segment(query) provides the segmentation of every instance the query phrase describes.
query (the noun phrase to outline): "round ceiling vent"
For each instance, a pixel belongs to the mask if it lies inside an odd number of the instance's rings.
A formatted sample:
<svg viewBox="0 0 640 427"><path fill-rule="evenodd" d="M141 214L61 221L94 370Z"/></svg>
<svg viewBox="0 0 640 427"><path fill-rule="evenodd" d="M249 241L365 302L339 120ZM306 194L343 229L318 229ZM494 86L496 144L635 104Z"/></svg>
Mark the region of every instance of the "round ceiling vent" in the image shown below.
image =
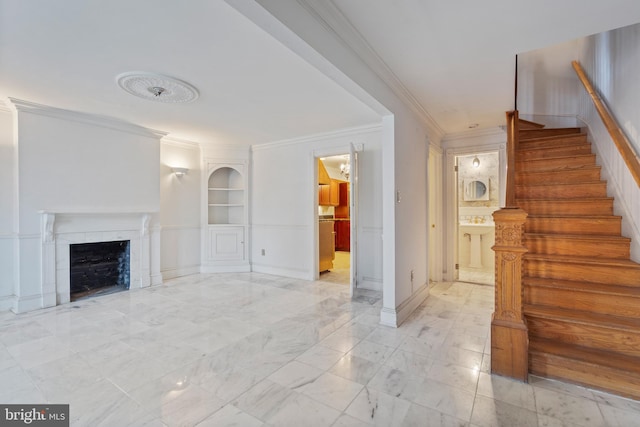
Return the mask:
<svg viewBox="0 0 640 427"><path fill-rule="evenodd" d="M186 103L191 102L198 98L199 94L196 88L189 84L180 80L170 77L153 73L141 72L128 72L120 74L116 77L116 81L119 86L126 91L131 94L147 100L168 103Z"/></svg>

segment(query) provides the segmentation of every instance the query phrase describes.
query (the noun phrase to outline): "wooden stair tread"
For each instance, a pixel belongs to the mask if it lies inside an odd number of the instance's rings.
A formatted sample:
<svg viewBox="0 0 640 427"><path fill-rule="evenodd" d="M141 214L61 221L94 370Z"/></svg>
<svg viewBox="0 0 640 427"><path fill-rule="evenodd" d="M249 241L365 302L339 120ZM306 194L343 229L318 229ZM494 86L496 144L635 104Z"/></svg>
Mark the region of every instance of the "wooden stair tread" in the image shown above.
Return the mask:
<svg viewBox="0 0 640 427"><path fill-rule="evenodd" d="M516 154L520 153L524 151L535 151L546 150L554 148L575 148L580 147L584 148L589 147L589 148L593 145L586 140L577 142L575 141L566 141L566 137L564 140L560 140L549 146L543 145L532 144L531 140L525 141L519 146ZM541 138L542 142L547 140L551 141L551 138Z"/></svg>
<svg viewBox="0 0 640 427"><path fill-rule="evenodd" d="M546 158L524 159L516 159L516 163L520 163L537 162L553 160L566 159L585 158L591 158L591 157L595 158L595 154L591 153L589 154L582 154L570 155L551 157Z"/></svg>
<svg viewBox="0 0 640 427"><path fill-rule="evenodd" d="M516 153L516 159L519 161L524 161L538 159L542 159L555 158L565 156L573 156L583 154L593 154L591 144L574 144L572 145L568 145L549 147L536 147L521 149Z"/></svg>
<svg viewBox="0 0 640 427"><path fill-rule="evenodd" d="M530 342L531 353L545 353L592 364L597 368L604 366L618 370L631 372L640 373L640 366L638 358L622 354L567 344L551 340L532 338Z"/></svg>
<svg viewBox="0 0 640 427"><path fill-rule="evenodd" d="M546 183L524 184L519 184L515 187L556 187L565 186L588 185L606 185L606 181L598 180L592 180L588 181L582 181L575 183Z"/></svg>
<svg viewBox="0 0 640 427"><path fill-rule="evenodd" d="M600 327L636 333L640 330L640 318L621 317L610 315L591 312L586 312L556 307L524 304L523 309L525 316L560 321L569 322L583 325Z"/></svg>
<svg viewBox="0 0 640 427"><path fill-rule="evenodd" d="M582 241L583 240L587 240L603 242L614 240L622 242L630 242L632 239L622 236L615 236L588 234L570 234L548 233L525 233L525 238L556 239L562 239Z"/></svg>
<svg viewBox="0 0 640 427"><path fill-rule="evenodd" d="M588 257L561 255L532 254L528 253L523 256L527 259L533 259L542 261L561 262L566 263L581 264L598 265L615 267L637 269L640 271L640 264L630 260L609 258L600 258L596 259Z"/></svg>
<svg viewBox="0 0 640 427"><path fill-rule="evenodd" d="M564 202L571 203L571 202L578 203L586 202L589 203L594 203L604 201L608 202L612 202L615 200L611 197L599 197L593 198L570 199L562 201ZM556 203L557 201L556 199L541 198L537 199L526 199L527 204L538 202L549 202ZM522 199L516 199L516 203L517 202ZM554 216L553 214L549 216Z"/></svg>
<svg viewBox="0 0 640 427"><path fill-rule="evenodd" d="M523 279L523 283L527 286L543 287L548 288L573 290L579 292L587 292L597 294L604 294L631 297L640 297L640 287L633 287L620 285L610 284L587 283L579 281L575 281L554 279L533 277L525 277Z"/></svg>
<svg viewBox="0 0 640 427"><path fill-rule="evenodd" d="M516 171L516 175L523 174L546 174L552 172L554 173L569 172L577 170L601 170L602 167L598 165L580 165L576 166L570 167L566 169L562 169L554 171L532 171L528 170L520 171Z"/></svg>
<svg viewBox="0 0 640 427"><path fill-rule="evenodd" d="M528 140L533 138L555 136L564 136L568 135L581 134L582 132L581 128L577 127L569 127L565 128L555 128L533 129L523 129L519 132L519 136L520 140Z"/></svg>
<svg viewBox="0 0 640 427"><path fill-rule="evenodd" d="M541 129L545 127L545 125L544 124L531 121L520 118L518 120L520 128L521 129Z"/></svg>
<svg viewBox="0 0 640 427"><path fill-rule="evenodd" d="M574 215L552 214L529 214L527 219L558 219L569 220L574 219L578 220L591 219L595 220L608 219L621 219L621 216L613 215ZM575 200L586 200L581 198L582 199L566 199L566 201ZM557 201L557 199L543 199L549 201ZM530 199L533 200L542 200L540 199Z"/></svg>
<svg viewBox="0 0 640 427"><path fill-rule="evenodd" d="M541 129L534 132L527 132L532 130L531 129L526 132L522 132L526 135L529 134L538 134L539 136L521 138L521 142L523 140L527 141L541 139L548 139L559 138L567 136L582 135L587 135L586 133L582 133L581 128L575 128L555 128Z"/></svg>

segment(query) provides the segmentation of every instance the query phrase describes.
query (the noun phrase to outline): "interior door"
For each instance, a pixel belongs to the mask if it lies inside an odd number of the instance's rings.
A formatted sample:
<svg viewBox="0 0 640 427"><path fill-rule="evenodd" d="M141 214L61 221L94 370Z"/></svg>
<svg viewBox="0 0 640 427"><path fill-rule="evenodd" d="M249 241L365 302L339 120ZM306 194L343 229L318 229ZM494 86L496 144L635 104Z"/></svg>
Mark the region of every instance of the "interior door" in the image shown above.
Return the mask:
<svg viewBox="0 0 640 427"><path fill-rule="evenodd" d="M356 146L352 143L350 145L350 230L350 296L353 296L355 288L357 288L357 255L358 251L357 244L357 237L358 201L358 151Z"/></svg>

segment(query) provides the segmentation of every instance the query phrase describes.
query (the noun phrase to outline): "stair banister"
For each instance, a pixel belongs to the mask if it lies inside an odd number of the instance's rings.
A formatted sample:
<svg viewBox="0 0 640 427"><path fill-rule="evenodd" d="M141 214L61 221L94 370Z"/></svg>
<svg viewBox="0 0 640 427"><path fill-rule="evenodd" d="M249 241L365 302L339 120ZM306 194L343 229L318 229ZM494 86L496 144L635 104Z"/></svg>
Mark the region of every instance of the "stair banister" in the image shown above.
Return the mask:
<svg viewBox="0 0 640 427"><path fill-rule="evenodd" d="M529 345L527 324L523 312L522 257L527 251L522 242L527 213L517 207L515 196L515 168L519 129L519 117L518 110L506 112L507 126L507 174L505 207L493 213L495 225L495 244L492 248L495 253L495 306L491 324L491 373L513 378L526 382L528 378L528 355Z"/></svg>
<svg viewBox="0 0 640 427"><path fill-rule="evenodd" d="M572 61L572 65L584 87L594 103L596 109L611 137L618 149L637 184L640 188L640 158L635 151L628 139L611 114L601 98L593 87L581 65L576 61Z"/></svg>
<svg viewBox="0 0 640 427"><path fill-rule="evenodd" d="M518 144L519 120L519 114L517 110L506 112L507 130L507 169L506 192L506 198L505 207L510 208L517 208L515 200L515 164L516 152Z"/></svg>

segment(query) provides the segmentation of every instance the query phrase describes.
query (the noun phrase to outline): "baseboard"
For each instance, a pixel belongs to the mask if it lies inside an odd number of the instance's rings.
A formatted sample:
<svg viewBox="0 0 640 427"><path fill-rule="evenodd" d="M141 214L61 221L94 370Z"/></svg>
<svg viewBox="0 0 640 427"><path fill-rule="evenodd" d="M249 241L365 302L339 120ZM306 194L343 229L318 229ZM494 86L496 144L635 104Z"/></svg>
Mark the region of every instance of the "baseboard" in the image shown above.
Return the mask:
<svg viewBox="0 0 640 427"><path fill-rule="evenodd" d="M200 265L192 265L194 266L189 266L171 269L161 271L161 282L164 281L180 277L196 274L201 272L201 268Z"/></svg>
<svg viewBox="0 0 640 427"><path fill-rule="evenodd" d="M163 282L163 277L162 273L157 273L159 274L152 274L151 277L151 286L157 286L162 284Z"/></svg>
<svg viewBox="0 0 640 427"><path fill-rule="evenodd" d="M1 297L0 300L0 311L7 311L12 309L15 303L15 296L13 295L7 295L9 296Z"/></svg>
<svg viewBox="0 0 640 427"><path fill-rule="evenodd" d="M242 264L236 264L215 266L211 265L204 265L200 266L200 273L228 273L251 272L251 267L247 262Z"/></svg>
<svg viewBox="0 0 640 427"><path fill-rule="evenodd" d="M364 289L376 291L382 291L382 282L381 280L365 277L360 281L358 283L357 289Z"/></svg>
<svg viewBox="0 0 640 427"><path fill-rule="evenodd" d="M14 303L11 309L16 314L42 309L42 296L38 294L39 295L35 295L24 297L14 297Z"/></svg>
<svg viewBox="0 0 640 427"><path fill-rule="evenodd" d="M315 278L311 277L308 271L278 267L276 267L260 264L252 263L252 272L267 274L286 277L311 281Z"/></svg>
<svg viewBox="0 0 640 427"><path fill-rule="evenodd" d="M424 284L406 300L394 309L383 307L380 317L381 317L380 324L396 328L400 326L409 316L429 295L429 291L428 284Z"/></svg>

